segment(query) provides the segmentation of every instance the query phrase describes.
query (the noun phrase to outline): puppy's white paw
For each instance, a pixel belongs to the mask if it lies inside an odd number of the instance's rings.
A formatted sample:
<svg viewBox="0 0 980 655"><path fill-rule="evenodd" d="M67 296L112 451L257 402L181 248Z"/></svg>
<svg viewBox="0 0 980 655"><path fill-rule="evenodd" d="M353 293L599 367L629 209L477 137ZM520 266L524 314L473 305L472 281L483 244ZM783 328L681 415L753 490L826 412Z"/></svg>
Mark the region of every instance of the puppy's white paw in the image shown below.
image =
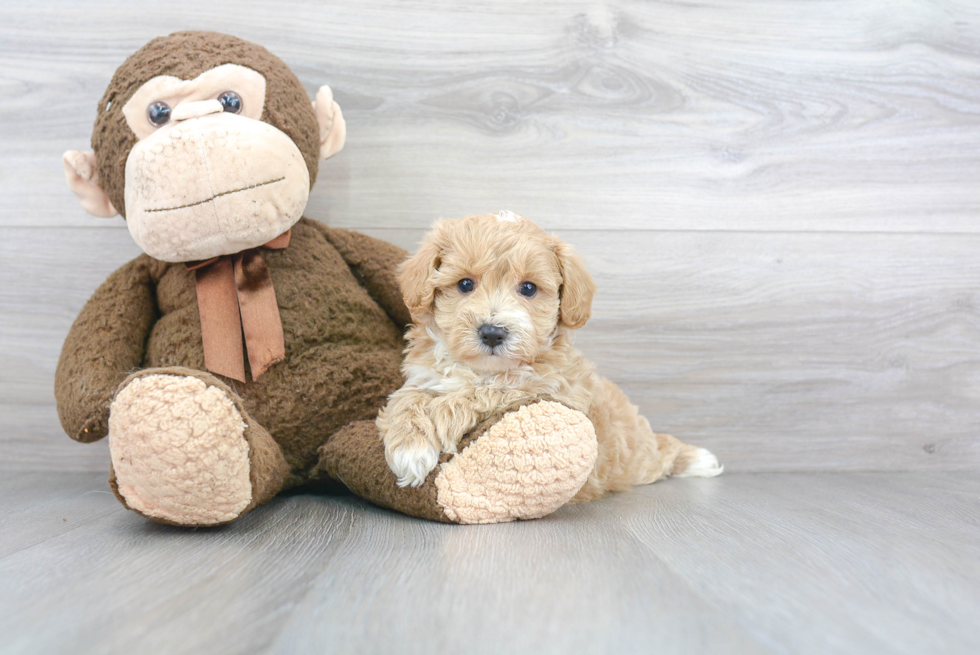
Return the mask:
<svg viewBox="0 0 980 655"><path fill-rule="evenodd" d="M417 487L423 483L428 475L438 464L439 450L432 446L426 445L424 446L405 446L394 448L386 453L386 459L391 469L396 476L400 487L410 486Z"/></svg>
<svg viewBox="0 0 980 655"><path fill-rule="evenodd" d="M695 458L682 473L675 474L675 477L714 477L721 474L725 468L719 462L716 456L705 448L697 448L697 457Z"/></svg>

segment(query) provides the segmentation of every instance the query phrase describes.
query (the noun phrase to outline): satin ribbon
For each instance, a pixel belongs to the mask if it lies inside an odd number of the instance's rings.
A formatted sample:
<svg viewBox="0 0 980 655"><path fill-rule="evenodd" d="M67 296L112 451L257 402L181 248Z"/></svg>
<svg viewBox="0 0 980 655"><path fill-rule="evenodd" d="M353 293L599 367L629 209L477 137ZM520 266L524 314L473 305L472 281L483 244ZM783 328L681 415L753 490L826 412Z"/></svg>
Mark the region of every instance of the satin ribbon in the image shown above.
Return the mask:
<svg viewBox="0 0 980 655"><path fill-rule="evenodd" d="M196 290L202 330L205 365L210 372L245 382L244 348L246 348L253 381L257 379L274 364L285 359L284 337L276 295L268 268L258 248L252 248L238 253L186 264L187 269L196 272ZM261 248L284 249L289 245L291 231L287 231L266 244Z"/></svg>

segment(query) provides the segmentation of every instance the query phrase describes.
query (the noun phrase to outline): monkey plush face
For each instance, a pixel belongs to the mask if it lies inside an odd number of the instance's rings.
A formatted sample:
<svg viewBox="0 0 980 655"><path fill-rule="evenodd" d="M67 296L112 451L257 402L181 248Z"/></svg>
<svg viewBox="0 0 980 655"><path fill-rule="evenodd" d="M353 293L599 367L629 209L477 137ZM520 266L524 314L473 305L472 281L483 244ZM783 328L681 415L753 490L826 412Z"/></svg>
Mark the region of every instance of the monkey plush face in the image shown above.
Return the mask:
<svg viewBox="0 0 980 655"><path fill-rule="evenodd" d="M87 211L103 217L123 213L135 242L151 257L170 262L201 260L260 246L289 229L302 216L317 169L317 161L342 149L345 133L343 117L328 87L322 87L311 105L300 82L282 62L259 46L225 35L202 32L183 32L155 40L129 58L117 71L99 107L93 138L93 153L68 152L65 156L67 180Z"/></svg>
<svg viewBox="0 0 980 655"><path fill-rule="evenodd" d="M301 217L310 193L310 176L300 149L284 132L261 120L266 94L265 78L254 70L226 63L187 81L168 75L154 77L139 88L122 108L128 126L139 139L130 152L125 167L125 202L128 226L135 241L154 258L180 261L203 259L264 244L290 228Z"/></svg>

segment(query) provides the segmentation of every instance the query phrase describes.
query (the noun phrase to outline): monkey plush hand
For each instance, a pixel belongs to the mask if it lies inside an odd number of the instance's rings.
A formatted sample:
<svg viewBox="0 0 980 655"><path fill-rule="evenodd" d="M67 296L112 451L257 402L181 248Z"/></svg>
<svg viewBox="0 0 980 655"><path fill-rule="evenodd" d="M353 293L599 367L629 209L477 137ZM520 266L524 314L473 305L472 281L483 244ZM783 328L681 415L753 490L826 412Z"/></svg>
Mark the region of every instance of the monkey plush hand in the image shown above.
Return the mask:
<svg viewBox="0 0 980 655"><path fill-rule="evenodd" d="M56 373L55 390L62 427L74 439L89 443L108 435L111 455L110 486L125 506L155 521L191 527L231 522L288 487L323 478L335 478L371 500L418 516L454 522L486 522L545 515L565 502L577 489L542 508L531 488L512 494L501 509L499 493L487 495L479 482L507 476L491 449L525 428L582 439L581 415L559 405L544 422L519 411L503 414L470 435L477 447L453 464L449 457L434 474L457 481L441 496L433 486L403 491L387 469L375 419L387 396L401 386L402 333L411 318L399 294L395 269L407 256L399 248L354 232L330 228L302 216L321 160L339 152L345 141L345 120L328 87L322 87L311 104L301 83L283 62L261 47L230 36L205 32L181 32L151 41L118 68L98 108L92 142L94 152L67 152L64 159L68 183L87 212L106 218L121 213L133 238L145 253L113 273L86 304L66 339ZM566 465L568 476L581 477L586 464ZM533 455L544 461L560 455L546 450Z"/></svg>

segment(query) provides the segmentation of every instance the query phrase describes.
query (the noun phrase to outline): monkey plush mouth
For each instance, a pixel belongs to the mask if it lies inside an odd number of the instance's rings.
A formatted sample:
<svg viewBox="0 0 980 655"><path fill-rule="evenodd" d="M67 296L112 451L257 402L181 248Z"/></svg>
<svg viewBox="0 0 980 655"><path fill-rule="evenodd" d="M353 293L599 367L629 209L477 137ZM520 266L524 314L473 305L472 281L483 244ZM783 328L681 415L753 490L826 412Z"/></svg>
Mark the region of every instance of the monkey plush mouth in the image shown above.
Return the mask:
<svg viewBox="0 0 980 655"><path fill-rule="evenodd" d="M146 209L144 213L151 213L171 211L193 207L209 202L219 197L225 196L285 181L285 176L284 176L279 178L219 193L210 197L196 202L173 207L164 208Z"/></svg>
<svg viewBox="0 0 980 655"><path fill-rule="evenodd" d="M198 261L263 245L286 231L300 219L309 197L310 178L304 156L288 135L269 124L226 112L186 120L137 142L126 160L126 190L127 226L139 246L152 258L170 262Z"/></svg>

